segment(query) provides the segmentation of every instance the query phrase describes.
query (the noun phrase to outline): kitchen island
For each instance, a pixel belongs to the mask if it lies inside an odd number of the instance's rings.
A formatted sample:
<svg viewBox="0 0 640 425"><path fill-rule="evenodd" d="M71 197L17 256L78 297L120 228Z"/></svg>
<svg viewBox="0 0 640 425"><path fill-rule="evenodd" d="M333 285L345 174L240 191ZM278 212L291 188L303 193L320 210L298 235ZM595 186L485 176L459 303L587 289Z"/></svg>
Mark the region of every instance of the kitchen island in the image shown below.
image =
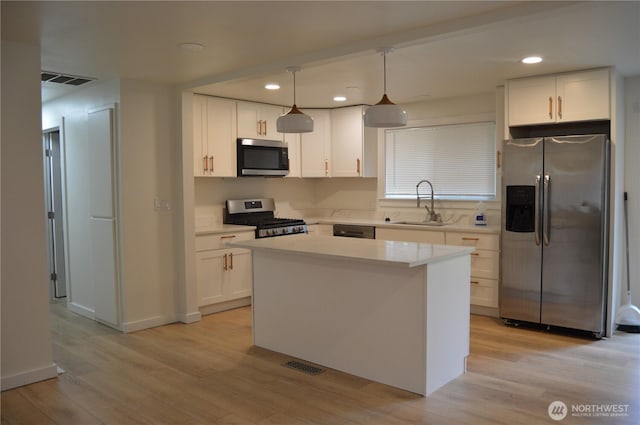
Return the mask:
<svg viewBox="0 0 640 425"><path fill-rule="evenodd" d="M253 341L255 345L348 373L426 396L464 372L469 351L470 254L475 248L406 242L302 235L293 235L230 243L229 246L251 249L253 260Z"/></svg>

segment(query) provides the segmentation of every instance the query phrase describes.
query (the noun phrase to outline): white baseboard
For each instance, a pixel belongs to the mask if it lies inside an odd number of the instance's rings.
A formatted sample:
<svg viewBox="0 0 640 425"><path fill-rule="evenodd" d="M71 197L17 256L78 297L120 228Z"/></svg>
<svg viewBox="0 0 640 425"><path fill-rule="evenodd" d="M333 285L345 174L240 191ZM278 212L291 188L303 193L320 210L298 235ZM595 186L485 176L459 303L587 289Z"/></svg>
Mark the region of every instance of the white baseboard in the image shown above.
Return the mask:
<svg viewBox="0 0 640 425"><path fill-rule="evenodd" d="M2 376L1 381L1 390L3 391L49 379L57 377L58 373L58 368L54 362L50 365L42 368L30 370L9 376Z"/></svg>
<svg viewBox="0 0 640 425"><path fill-rule="evenodd" d="M69 302L68 305L69 310L82 316L86 317L90 319L95 320L95 312L94 310L73 302Z"/></svg>
<svg viewBox="0 0 640 425"><path fill-rule="evenodd" d="M251 296L242 298L201 307L200 306L200 311L202 315L206 315L228 310L232 309L246 306L251 305Z"/></svg>
<svg viewBox="0 0 640 425"><path fill-rule="evenodd" d="M471 314L474 314L486 316L498 318L499 316L499 310L496 308L482 306L472 305L471 304L470 309Z"/></svg>
<svg viewBox="0 0 640 425"><path fill-rule="evenodd" d="M176 316L156 316L140 320L127 322L122 323L121 330L125 333L129 333L160 326L176 322Z"/></svg>
<svg viewBox="0 0 640 425"><path fill-rule="evenodd" d="M176 319L177 317L177 321L187 324L197 322L201 320L201 315L202 317L200 310L195 312L181 314L177 314Z"/></svg>

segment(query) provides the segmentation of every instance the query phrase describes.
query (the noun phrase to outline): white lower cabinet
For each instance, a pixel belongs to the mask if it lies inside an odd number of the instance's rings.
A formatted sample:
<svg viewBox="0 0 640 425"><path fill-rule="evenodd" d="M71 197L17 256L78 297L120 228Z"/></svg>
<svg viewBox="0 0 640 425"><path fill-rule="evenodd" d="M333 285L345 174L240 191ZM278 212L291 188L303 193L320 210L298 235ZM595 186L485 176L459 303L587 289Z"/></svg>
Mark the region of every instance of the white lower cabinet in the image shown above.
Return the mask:
<svg viewBox="0 0 640 425"><path fill-rule="evenodd" d="M244 233L200 236L196 237L196 275L198 302L199 307L230 301L250 296L252 292L252 272L251 251L237 248L224 248L224 242L232 240L246 240L253 239L253 232L249 233Z"/></svg>
<svg viewBox="0 0 640 425"><path fill-rule="evenodd" d="M499 236L491 234L452 232L446 232L446 244L451 245L473 246L477 249L471 255L471 304L484 307L494 308L498 308L499 252Z"/></svg>
<svg viewBox="0 0 640 425"><path fill-rule="evenodd" d="M434 230L427 230L376 228L376 239L451 245L472 246L477 249L471 255L471 276L470 281L471 301L472 305L497 309L498 305L499 253L499 236L494 234L466 232L453 232Z"/></svg>
<svg viewBox="0 0 640 425"><path fill-rule="evenodd" d="M313 224L307 226L308 232L309 235L322 236L333 236L333 225L331 224Z"/></svg>

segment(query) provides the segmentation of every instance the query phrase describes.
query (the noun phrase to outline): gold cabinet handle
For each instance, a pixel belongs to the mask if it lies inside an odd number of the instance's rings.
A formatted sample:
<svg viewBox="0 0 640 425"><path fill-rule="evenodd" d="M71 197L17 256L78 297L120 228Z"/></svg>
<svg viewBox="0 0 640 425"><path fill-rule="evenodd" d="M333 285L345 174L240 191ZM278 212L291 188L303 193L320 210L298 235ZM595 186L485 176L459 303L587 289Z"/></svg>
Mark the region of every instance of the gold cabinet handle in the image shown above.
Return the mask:
<svg viewBox="0 0 640 425"><path fill-rule="evenodd" d="M476 252L474 252L469 255L473 256L478 257L480 254Z"/></svg>
<svg viewBox="0 0 640 425"><path fill-rule="evenodd" d="M325 159L324 167L325 175L326 177L328 174L328 161L329 160Z"/></svg>
<svg viewBox="0 0 640 425"><path fill-rule="evenodd" d="M210 171L213 172L214 172L214 156L210 156Z"/></svg>
<svg viewBox="0 0 640 425"><path fill-rule="evenodd" d="M230 259L229 264L229 269L232 270L233 270L233 253L230 253L229 256Z"/></svg>
<svg viewBox="0 0 640 425"><path fill-rule="evenodd" d="M557 103L558 112L558 116L561 120L562 116L562 97L560 96L558 96Z"/></svg>
<svg viewBox="0 0 640 425"><path fill-rule="evenodd" d="M263 128L262 133L262 135L266 136L267 134L267 121L265 120L263 120L262 123Z"/></svg>
<svg viewBox="0 0 640 425"><path fill-rule="evenodd" d="M203 171L206 172L208 171L208 158L209 157L205 156L203 158Z"/></svg>
<svg viewBox="0 0 640 425"><path fill-rule="evenodd" d="M462 240L467 241L478 241L479 239L480 238L472 237L462 237Z"/></svg>
<svg viewBox="0 0 640 425"><path fill-rule="evenodd" d="M258 130L256 130L258 135L261 135L261 128L262 130L261 120L259 120L257 121L257 125L256 129Z"/></svg>
<svg viewBox="0 0 640 425"><path fill-rule="evenodd" d="M549 118L552 119L553 117L552 111L553 107L553 99L551 96L548 98L549 110Z"/></svg>
<svg viewBox="0 0 640 425"><path fill-rule="evenodd" d="M472 284L478 285L479 283L479 281L470 281L471 285Z"/></svg>
<svg viewBox="0 0 640 425"><path fill-rule="evenodd" d="M228 235L226 236L221 236L220 239L222 243L225 243L235 238L235 235Z"/></svg>
<svg viewBox="0 0 640 425"><path fill-rule="evenodd" d="M502 168L501 167L501 161L502 153L501 151L497 151L496 160L496 164L498 169Z"/></svg>
<svg viewBox="0 0 640 425"><path fill-rule="evenodd" d="M362 174L361 173L361 162L360 158L357 158L356 161L356 170L358 175Z"/></svg>
<svg viewBox="0 0 640 425"><path fill-rule="evenodd" d="M225 271L229 270L228 269L227 254L224 254L223 263L223 270Z"/></svg>

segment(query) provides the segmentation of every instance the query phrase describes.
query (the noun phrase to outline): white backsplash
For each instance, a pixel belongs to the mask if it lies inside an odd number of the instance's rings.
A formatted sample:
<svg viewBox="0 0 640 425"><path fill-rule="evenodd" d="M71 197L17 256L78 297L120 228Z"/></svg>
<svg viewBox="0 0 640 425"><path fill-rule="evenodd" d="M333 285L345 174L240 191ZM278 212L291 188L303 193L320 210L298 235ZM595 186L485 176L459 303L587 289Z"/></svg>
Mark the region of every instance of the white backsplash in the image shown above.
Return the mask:
<svg viewBox="0 0 640 425"><path fill-rule="evenodd" d="M415 201L378 201L377 196L376 179L266 179L262 178L236 179L196 179L195 192L195 229L209 228L222 224L224 203L228 199L240 199L262 197L273 197L276 202L276 216L291 218L318 218L378 220L382 221L388 218L392 221L425 221L426 213L425 208L417 208ZM444 222L454 224L474 224L476 201L435 201L435 209L441 215ZM500 218L500 203L496 201L485 201L487 209L486 213L488 225L498 225Z"/></svg>

